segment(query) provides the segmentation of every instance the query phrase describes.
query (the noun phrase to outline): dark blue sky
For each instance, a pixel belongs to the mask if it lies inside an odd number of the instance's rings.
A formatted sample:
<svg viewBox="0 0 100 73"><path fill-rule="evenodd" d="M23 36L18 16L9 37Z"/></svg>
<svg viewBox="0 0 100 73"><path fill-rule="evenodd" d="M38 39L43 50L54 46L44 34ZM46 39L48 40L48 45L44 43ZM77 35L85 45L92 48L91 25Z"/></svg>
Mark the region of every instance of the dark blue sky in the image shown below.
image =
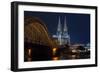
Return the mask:
<svg viewBox="0 0 100 73"><path fill-rule="evenodd" d="M77 43L86 44L90 42L90 15L88 14L83 14L69 13L58 13L44 12L38 12L24 11L24 16L30 16L37 17L43 21L46 25L48 29L48 30L51 35L56 34L58 22L59 15L60 17L62 26L63 28L64 21L65 16L66 18L68 30L68 34L69 33L71 39L71 43Z"/></svg>

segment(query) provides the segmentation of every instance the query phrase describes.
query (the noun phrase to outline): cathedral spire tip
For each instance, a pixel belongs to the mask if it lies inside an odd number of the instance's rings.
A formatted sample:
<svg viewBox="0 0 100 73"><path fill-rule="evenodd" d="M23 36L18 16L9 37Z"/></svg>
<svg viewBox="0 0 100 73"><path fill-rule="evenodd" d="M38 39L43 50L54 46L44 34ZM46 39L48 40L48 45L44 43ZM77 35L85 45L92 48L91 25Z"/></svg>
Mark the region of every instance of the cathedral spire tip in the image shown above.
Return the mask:
<svg viewBox="0 0 100 73"><path fill-rule="evenodd" d="M64 31L67 31L67 25L66 18L65 16L64 23Z"/></svg>

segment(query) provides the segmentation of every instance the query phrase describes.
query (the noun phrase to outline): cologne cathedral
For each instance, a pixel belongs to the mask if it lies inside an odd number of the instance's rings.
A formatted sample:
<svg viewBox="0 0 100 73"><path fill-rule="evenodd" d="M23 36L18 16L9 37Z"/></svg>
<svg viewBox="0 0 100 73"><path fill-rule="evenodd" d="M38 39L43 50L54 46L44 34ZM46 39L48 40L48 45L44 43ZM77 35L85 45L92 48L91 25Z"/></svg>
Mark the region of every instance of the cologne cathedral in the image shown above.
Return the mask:
<svg viewBox="0 0 100 73"><path fill-rule="evenodd" d="M70 35L68 34L68 30L66 21L66 17L64 21L64 26L62 30L62 26L61 21L59 16L59 18L58 25L56 35L53 35L53 38L57 39L55 40L60 44L58 45L63 45L67 44L70 45Z"/></svg>

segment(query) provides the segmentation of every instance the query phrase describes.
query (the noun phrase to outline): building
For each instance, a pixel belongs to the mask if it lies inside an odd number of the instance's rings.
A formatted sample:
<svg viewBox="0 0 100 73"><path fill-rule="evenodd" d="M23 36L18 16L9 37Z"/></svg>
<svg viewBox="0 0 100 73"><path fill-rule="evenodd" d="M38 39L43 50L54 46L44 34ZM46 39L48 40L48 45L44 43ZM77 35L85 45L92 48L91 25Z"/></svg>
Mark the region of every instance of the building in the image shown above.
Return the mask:
<svg viewBox="0 0 100 73"><path fill-rule="evenodd" d="M55 35L53 35L53 37L56 41L58 44L59 45L63 45L67 44L70 45L70 35L68 34L68 30L66 20L66 16L64 20L64 26L62 30L62 26L61 21L59 16L58 24L57 31Z"/></svg>

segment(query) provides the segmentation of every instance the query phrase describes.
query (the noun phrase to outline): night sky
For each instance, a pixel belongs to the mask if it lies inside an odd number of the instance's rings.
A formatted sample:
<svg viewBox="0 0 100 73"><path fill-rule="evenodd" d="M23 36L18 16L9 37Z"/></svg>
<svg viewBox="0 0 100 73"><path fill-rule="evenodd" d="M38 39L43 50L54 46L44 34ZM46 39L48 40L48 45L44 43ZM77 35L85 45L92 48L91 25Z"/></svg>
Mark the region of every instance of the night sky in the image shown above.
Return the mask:
<svg viewBox="0 0 100 73"><path fill-rule="evenodd" d="M69 33L71 39L71 43L73 44L77 43L84 44L90 43L90 15L88 14L81 14L77 13L79 14L73 13L58 13L44 12L35 12L31 11L33 12L29 11L24 11L24 16L30 16L37 17L43 21L46 25L48 29L50 35L52 35L56 34L57 30L59 15L60 17L62 26L63 28L64 23L64 19L66 16L67 25L68 29L68 33Z"/></svg>

